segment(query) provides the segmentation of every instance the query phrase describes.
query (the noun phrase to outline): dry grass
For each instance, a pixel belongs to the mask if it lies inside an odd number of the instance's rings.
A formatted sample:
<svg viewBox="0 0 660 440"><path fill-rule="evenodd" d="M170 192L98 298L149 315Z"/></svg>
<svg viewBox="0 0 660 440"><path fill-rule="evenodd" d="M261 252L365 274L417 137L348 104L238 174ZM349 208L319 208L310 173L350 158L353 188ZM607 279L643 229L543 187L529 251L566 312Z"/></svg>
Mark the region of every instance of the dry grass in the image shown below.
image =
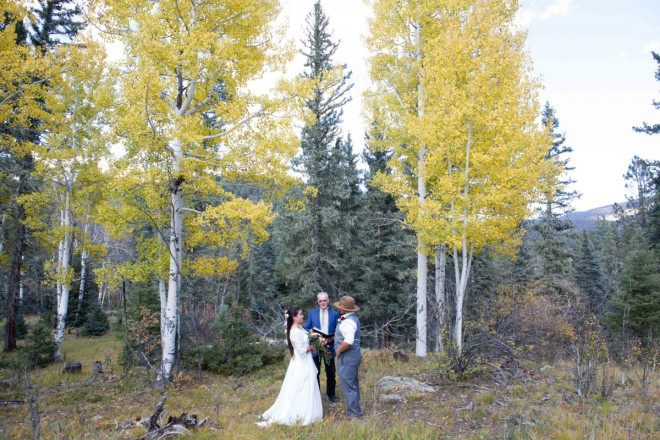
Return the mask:
<svg viewBox="0 0 660 440"><path fill-rule="evenodd" d="M365 351L361 373L361 385L364 419L353 420L346 417L344 400L334 406L324 399L324 420L309 427L274 426L263 430L256 427L257 417L274 402L286 370L287 361L246 376L230 378L205 373L201 386L194 374L182 375L167 389L166 416L186 412L209 418L214 422L189 437L195 439L553 439L660 439L658 428L660 417L660 383L657 372L645 395L634 380L616 388L606 401L593 395L583 400L578 398L564 366L559 364L542 373L538 366L528 366L526 376L506 386L488 382L445 382L439 379L434 393L412 395L400 403L379 403L374 383L384 375L414 376L435 369L434 359L395 360L390 353ZM119 424L150 415L161 396L158 390L149 388L144 370L137 370L123 377L116 361L122 345L110 334L97 339L67 335L63 351L69 359L83 362L83 374L67 376L61 373L62 363L34 372L30 380L38 385L42 399L39 404L44 439L124 439L138 437L146 432L141 425L122 430ZM32 432L28 404L1 406L0 438L30 438ZM106 361L106 355L113 361L114 370L94 379L91 373L93 360ZM0 388L0 399L24 397L24 386ZM8 379L12 372L0 370L0 379Z"/></svg>

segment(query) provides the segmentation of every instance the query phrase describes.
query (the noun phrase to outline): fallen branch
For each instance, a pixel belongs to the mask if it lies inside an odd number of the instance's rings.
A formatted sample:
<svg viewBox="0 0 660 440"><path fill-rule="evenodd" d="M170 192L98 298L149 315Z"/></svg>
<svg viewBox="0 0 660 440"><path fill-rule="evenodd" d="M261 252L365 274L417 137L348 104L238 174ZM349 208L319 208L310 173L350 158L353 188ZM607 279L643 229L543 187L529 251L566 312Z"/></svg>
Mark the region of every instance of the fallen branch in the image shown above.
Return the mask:
<svg viewBox="0 0 660 440"><path fill-rule="evenodd" d="M7 400L0 400L0 405L17 404L21 404L25 403L25 400L20 400L11 399Z"/></svg>

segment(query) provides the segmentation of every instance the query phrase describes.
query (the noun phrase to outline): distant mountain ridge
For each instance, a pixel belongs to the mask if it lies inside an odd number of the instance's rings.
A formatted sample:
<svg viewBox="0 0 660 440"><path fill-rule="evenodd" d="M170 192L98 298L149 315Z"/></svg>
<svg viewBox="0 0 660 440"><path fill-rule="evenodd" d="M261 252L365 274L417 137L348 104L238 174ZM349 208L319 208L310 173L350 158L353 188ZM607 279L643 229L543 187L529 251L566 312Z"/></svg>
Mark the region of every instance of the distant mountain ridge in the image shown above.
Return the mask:
<svg viewBox="0 0 660 440"><path fill-rule="evenodd" d="M611 221L615 221L614 214L614 204L612 204L584 211L578 211L572 212L562 217L571 220L575 229L580 230L585 229L589 230L594 227L595 224L598 217ZM626 207L627 202L622 202L618 205Z"/></svg>

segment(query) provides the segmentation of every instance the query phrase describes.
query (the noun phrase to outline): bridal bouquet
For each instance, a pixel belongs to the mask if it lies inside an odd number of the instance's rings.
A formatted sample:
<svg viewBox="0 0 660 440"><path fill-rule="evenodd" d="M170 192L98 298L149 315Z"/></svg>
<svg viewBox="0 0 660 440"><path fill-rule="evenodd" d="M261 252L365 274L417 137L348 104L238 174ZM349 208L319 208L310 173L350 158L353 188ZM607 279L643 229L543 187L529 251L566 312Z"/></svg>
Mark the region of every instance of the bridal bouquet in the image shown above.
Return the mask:
<svg viewBox="0 0 660 440"><path fill-rule="evenodd" d="M310 346L316 347L317 353L321 359L325 363L329 363L331 359L329 352L329 343L319 335L314 333L309 333L309 342Z"/></svg>

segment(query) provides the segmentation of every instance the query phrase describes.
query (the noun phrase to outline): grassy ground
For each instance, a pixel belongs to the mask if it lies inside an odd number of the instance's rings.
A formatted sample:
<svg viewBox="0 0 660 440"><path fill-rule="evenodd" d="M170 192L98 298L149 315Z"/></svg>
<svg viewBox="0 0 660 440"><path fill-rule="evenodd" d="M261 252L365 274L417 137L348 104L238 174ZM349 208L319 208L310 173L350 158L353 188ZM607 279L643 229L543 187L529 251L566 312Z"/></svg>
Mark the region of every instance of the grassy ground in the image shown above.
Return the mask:
<svg viewBox="0 0 660 440"><path fill-rule="evenodd" d="M597 392L587 399L579 399L564 366L560 364L541 370L540 366L530 366L526 375L506 386L488 382L436 382L436 391L430 394L408 395L405 401L394 403L379 403L374 382L386 375L403 375L431 379L427 372L435 367L433 359L394 360L390 353L366 351L361 369L361 387L364 419L352 420L346 417L344 400L332 405L324 399L324 420L309 427L274 426L263 430L256 426L257 416L274 403L289 360L246 376L229 378L205 373L202 385L194 373L181 375L167 390L166 417L184 412L212 419L211 423L187 438L203 439L549 439L660 439L660 379L657 373L643 394L634 372L626 385L617 387L607 400L600 398ZM122 345L111 334L96 339L68 335L62 348L67 360L83 362L83 373L74 375L62 374L63 364L52 365L31 374L30 381L39 387L39 410L43 439L124 439L138 437L147 431L139 424L124 428L136 419L150 416L161 394L149 386L146 372L140 369L124 376L116 361ZM33 434L28 404L0 405L0 438L28 439ZM25 380L19 385L0 385L0 399L23 399L25 395ZM92 375L93 360L104 361L104 375ZM0 380L10 380L16 374L9 370L0 370Z"/></svg>

